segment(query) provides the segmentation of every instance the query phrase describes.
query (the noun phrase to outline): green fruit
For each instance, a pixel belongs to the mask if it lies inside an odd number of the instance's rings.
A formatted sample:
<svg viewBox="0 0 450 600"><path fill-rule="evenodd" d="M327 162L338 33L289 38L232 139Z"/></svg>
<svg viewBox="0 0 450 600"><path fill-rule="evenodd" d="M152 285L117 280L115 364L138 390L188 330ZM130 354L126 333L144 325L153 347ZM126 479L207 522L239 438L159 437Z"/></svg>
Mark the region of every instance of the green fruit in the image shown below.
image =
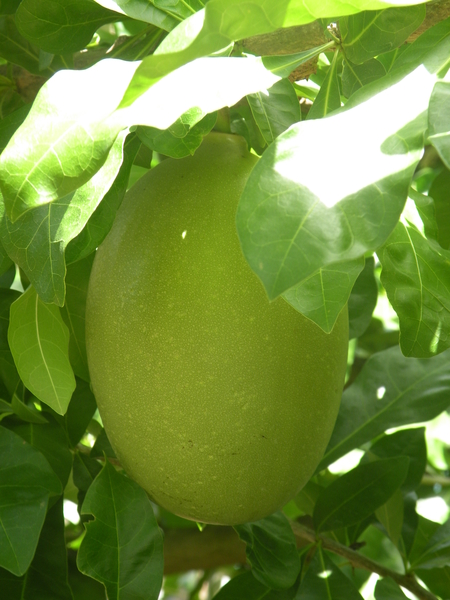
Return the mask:
<svg viewBox="0 0 450 600"><path fill-rule="evenodd" d="M108 436L125 470L163 507L186 518L208 523L235 524L264 518L290 500L311 477L328 443L338 410L346 366L348 330L347 310L343 311L329 336L280 298L270 304L262 286L243 258L235 226L236 205L257 158L248 153L243 138L216 133L209 135L193 157L164 161L140 180L126 196L109 235L98 250L91 275L86 314L88 360L93 387Z"/></svg>

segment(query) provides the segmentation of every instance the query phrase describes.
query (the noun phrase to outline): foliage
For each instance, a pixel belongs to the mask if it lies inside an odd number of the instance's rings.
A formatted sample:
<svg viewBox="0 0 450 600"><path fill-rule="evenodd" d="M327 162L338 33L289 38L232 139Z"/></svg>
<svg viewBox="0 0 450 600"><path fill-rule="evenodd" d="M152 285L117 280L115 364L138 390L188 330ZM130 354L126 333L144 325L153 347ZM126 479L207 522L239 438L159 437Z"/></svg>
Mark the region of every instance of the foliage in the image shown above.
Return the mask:
<svg viewBox="0 0 450 600"><path fill-rule="evenodd" d="M373 592L375 600L405 597L402 586L420 598L450 598L450 444L448 411L450 404L450 127L450 3L392 0L328 0L324 2L242 0L6 0L0 3L0 188L1 192L0 255L0 578L2 594L9 599L157 600L163 576L163 530L169 560L170 540L192 535L193 571L183 575L183 562L166 572L161 598L312 600L372 597L367 582L371 571L380 577ZM209 552L207 561L198 549L208 533L152 504L141 488L123 473L105 434L90 386L84 339L84 307L93 256L109 230L128 186L167 156L177 159L193 154L212 128L241 135L259 159L237 207L236 227L245 257L272 300L280 296L328 333L346 303L350 314L348 377L337 422L327 450L313 478L282 511L258 522L240 525L231 535L247 544L247 564L236 544L230 554ZM301 65L310 79L296 80L291 74ZM78 516L62 517L73 506L78 505ZM286 41L298 27L296 44ZM253 52L255 39L265 51ZM434 513L424 511L433 501Z"/></svg>

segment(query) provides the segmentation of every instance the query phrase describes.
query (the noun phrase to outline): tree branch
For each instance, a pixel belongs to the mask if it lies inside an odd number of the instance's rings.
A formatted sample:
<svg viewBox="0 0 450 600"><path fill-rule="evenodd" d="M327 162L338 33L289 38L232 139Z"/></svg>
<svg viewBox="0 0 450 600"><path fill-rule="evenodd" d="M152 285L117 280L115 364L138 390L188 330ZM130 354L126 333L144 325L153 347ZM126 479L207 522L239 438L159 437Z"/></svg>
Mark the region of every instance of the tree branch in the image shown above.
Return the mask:
<svg viewBox="0 0 450 600"><path fill-rule="evenodd" d="M436 596L425 589L418 583L413 574L401 574L390 569L368 558L330 538L320 534L316 534L313 530L297 522L291 522L292 528L296 537L314 543L320 541L323 548L343 557L347 560L356 568L364 569L377 574L383 577L391 577L397 584L413 593L421 600L437 600Z"/></svg>

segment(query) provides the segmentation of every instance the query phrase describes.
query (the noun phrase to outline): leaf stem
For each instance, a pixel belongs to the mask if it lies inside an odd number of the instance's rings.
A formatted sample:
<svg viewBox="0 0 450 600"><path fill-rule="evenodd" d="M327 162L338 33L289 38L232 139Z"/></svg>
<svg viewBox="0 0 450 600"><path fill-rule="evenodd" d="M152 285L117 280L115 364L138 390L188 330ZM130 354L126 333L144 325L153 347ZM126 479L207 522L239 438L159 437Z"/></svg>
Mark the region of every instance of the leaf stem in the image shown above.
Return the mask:
<svg viewBox="0 0 450 600"><path fill-rule="evenodd" d="M400 586L415 594L419 600L437 600L436 596L421 586L415 578L413 574L401 574L390 569L327 537L321 534L316 534L315 531L297 522L291 522L291 526L296 537L311 542L316 543L320 542L323 548L347 559L354 567L364 569L372 572L384 577L390 577Z"/></svg>

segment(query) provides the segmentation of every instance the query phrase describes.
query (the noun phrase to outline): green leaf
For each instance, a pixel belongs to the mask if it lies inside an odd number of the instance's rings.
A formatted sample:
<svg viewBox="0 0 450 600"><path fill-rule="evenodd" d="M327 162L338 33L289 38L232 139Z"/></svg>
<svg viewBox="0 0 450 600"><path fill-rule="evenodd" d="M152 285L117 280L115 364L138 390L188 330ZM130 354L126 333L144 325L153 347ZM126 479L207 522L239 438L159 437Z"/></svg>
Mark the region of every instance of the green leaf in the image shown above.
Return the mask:
<svg viewBox="0 0 450 600"><path fill-rule="evenodd" d="M252 171L240 201L237 213L237 227L243 251L251 267L262 281L269 298L273 299L311 275L319 269L334 263L355 259L378 248L387 238L397 223L407 197L410 179L423 148L423 135L426 125L423 113L427 105L434 77L419 69L382 92L348 110L339 111L326 118L298 123L283 134L267 149ZM323 155L327 140L339 139L339 150L327 164L327 176L323 177ZM373 115L387 110L393 120L374 120Z"/></svg>
<svg viewBox="0 0 450 600"><path fill-rule="evenodd" d="M163 556L162 537L152 510L151 504L144 490L134 482L118 472L106 460L106 464L89 489L82 507L82 514L93 514L96 519L86 524L86 533L79 550L77 561L79 570L104 584L109 600L130 600L144 597L148 600L156 600L159 596L163 572Z"/></svg>
<svg viewBox="0 0 450 600"><path fill-rule="evenodd" d="M104 7L130 17L139 21L143 21L154 25L167 31L169 31L178 25L180 20L159 9L147 0L133 0L131 3L130 0L95 0L96 3Z"/></svg>
<svg viewBox="0 0 450 600"><path fill-rule="evenodd" d="M63 500L62 498L48 510L33 560L26 574L21 577L17 577L0 568L0 585L5 598L9 600L19 600L27 598L34 600L73 600L73 596L68 583L68 576L67 559L64 534Z"/></svg>
<svg viewBox="0 0 450 600"><path fill-rule="evenodd" d="M90 41L96 30L103 25L120 19L119 15L103 8L91 0L79 0L75 3L71 0L47 0L44 4L38 0L22 0L15 16L15 22L20 33L33 44L45 51L54 54L68 54L83 49Z"/></svg>
<svg viewBox="0 0 450 600"><path fill-rule="evenodd" d="M376 600L407 600L408 597L404 594L399 586L390 578L386 577L377 581L374 594Z"/></svg>
<svg viewBox="0 0 450 600"><path fill-rule="evenodd" d="M286 589L293 586L299 574L300 564L296 546L296 541L291 527L286 517L281 512L277 512L272 515L259 521L240 525L234 527L240 538L247 544L246 549L247 559L251 566L253 575L259 582L272 589Z"/></svg>
<svg viewBox="0 0 450 600"><path fill-rule="evenodd" d="M20 400L17 394L14 392L11 403L11 406L15 414L23 421L31 423L47 423L47 419L34 407L32 403L26 403Z"/></svg>
<svg viewBox="0 0 450 600"><path fill-rule="evenodd" d="M263 56L262 59L264 66L275 74L283 78L287 78L298 66L314 58L336 44L332 41L317 47L301 52L293 54L283 55Z"/></svg>
<svg viewBox="0 0 450 600"><path fill-rule="evenodd" d="M11 113L0 121L0 154L4 150L12 136L25 119L30 109L31 105L26 105Z"/></svg>
<svg viewBox="0 0 450 600"><path fill-rule="evenodd" d="M420 569L416 569L415 573L426 585L431 592L443 598L448 598L448 591L450 588L450 565L439 569L430 569L424 570Z"/></svg>
<svg viewBox="0 0 450 600"><path fill-rule="evenodd" d="M26 387L40 400L47 404L60 414L64 414L66 410L75 387L75 380L68 356L69 333L56 306L42 303L32 286L31 287L11 305L11 316L8 337L10 347L19 374Z"/></svg>
<svg viewBox="0 0 450 600"><path fill-rule="evenodd" d="M348 300L349 322L349 339L360 337L366 330L370 323L378 298L378 288L374 273L374 261L373 256L365 259L365 265L355 282Z"/></svg>
<svg viewBox="0 0 450 600"><path fill-rule="evenodd" d="M142 142L151 149L164 155L175 158L182 158L186 156L193 155L195 151L200 145L204 136L208 134L215 125L217 117L217 113L213 113L203 116L202 112L195 108L190 110L179 118L171 127L166 130L161 130L150 127L139 127L137 131L137 135Z"/></svg>
<svg viewBox="0 0 450 600"><path fill-rule="evenodd" d="M387 501L375 511L376 517L383 526L388 536L395 546L397 546L401 535L403 522L404 508L403 496L401 491L398 488Z"/></svg>
<svg viewBox="0 0 450 600"><path fill-rule="evenodd" d="M450 203L448 200L448 191L450 188L450 171L445 169L435 178L430 188L428 195L429 199L431 197L434 205L435 213L435 221L437 229L437 240L442 247L448 250L450 247Z"/></svg>
<svg viewBox="0 0 450 600"><path fill-rule="evenodd" d="M35 208L26 212L13 224L4 214L0 229L1 238L8 253L27 275L43 301L63 306L65 299L65 279L66 269L64 251L68 243L79 234L99 203L111 188L122 162L125 131L116 140L105 164L91 180L77 190L74 195L69 195L61 200ZM88 235L88 231L82 235Z"/></svg>
<svg viewBox="0 0 450 600"><path fill-rule="evenodd" d="M67 265L83 259L92 254L105 238L111 227L118 209L126 192L133 162L140 147L140 141L136 135L128 135L123 148L123 159L118 173L113 183L93 212L85 225L76 237L72 238L67 247L65 257ZM104 167L107 168L108 160Z"/></svg>
<svg viewBox="0 0 450 600"><path fill-rule="evenodd" d="M445 165L450 169L450 133L448 124L450 116L450 82L437 82L431 95L428 114L429 126L429 140L436 149Z"/></svg>
<svg viewBox="0 0 450 600"><path fill-rule="evenodd" d="M301 600L362 600L362 597L353 584L342 572L339 568L327 555L319 545L317 550L301 583L296 599Z"/></svg>
<svg viewBox="0 0 450 600"><path fill-rule="evenodd" d="M349 60L345 60L342 75L342 87L343 95L348 98L361 87L379 79L386 74L386 70L382 63L375 59L371 59L360 65L354 65Z"/></svg>
<svg viewBox="0 0 450 600"><path fill-rule="evenodd" d="M397 346L371 356L367 361L353 384L344 391L340 408L334 430L327 449L317 470L321 470L351 450L371 440L388 429L414 423L420 423L434 418L447 408L450 389L450 372L449 351L430 359L405 358Z"/></svg>
<svg viewBox="0 0 450 600"><path fill-rule="evenodd" d="M309 111L307 117L308 120L317 119L321 118L341 107L340 89L338 77L339 53L337 49L333 55L333 59L322 84L312 106Z"/></svg>
<svg viewBox="0 0 450 600"><path fill-rule="evenodd" d="M7 61L24 68L32 73L48 76L54 72L52 68L41 71L39 63L39 50L21 35L18 30L13 16L8 15L0 17L0 56Z"/></svg>
<svg viewBox="0 0 450 600"><path fill-rule="evenodd" d="M425 438L425 427L419 427L417 428L405 429L379 438L370 448L370 453L380 458L388 458L398 456L408 456L410 461L407 475L401 486L401 490L406 494L417 489L421 482L427 462L427 450Z"/></svg>
<svg viewBox="0 0 450 600"><path fill-rule="evenodd" d="M261 92L247 95L247 99L255 120L267 144L271 144L276 138L293 124L300 120L300 107L298 99L291 82L287 79L281 79L265 92Z"/></svg>
<svg viewBox="0 0 450 600"><path fill-rule="evenodd" d="M406 560L409 556L414 543L414 541L419 523L419 516L416 511L416 507L417 497L415 493L411 493L404 496L403 520L401 536L401 542L398 549Z"/></svg>
<svg viewBox="0 0 450 600"><path fill-rule="evenodd" d="M424 3L419 5L401 8L391 8L386 10L362 12L339 20L339 25L344 53L350 61L356 64L360 64L378 55L391 50L401 45L420 25L425 17L426 12Z"/></svg>
<svg viewBox="0 0 450 600"><path fill-rule="evenodd" d="M17 576L22 576L27 570L33 558L46 513L49 497L62 493L62 487L60 482L42 454L34 449L20 437L7 429L0 427L0 454L1 458L0 481L0 566Z"/></svg>
<svg viewBox="0 0 450 600"><path fill-rule="evenodd" d="M154 5L161 10L170 14L179 19L185 19L204 7L204 3L200 0L153 0Z"/></svg>
<svg viewBox="0 0 450 600"><path fill-rule="evenodd" d="M386 242L377 252L382 266L381 281L392 305L399 317L400 325L400 345L404 355L425 358L433 356L450 347L450 337L448 333L450 326L450 254L439 251L439 247L430 243L413 224L399 222L391 235Z"/></svg>
<svg viewBox="0 0 450 600"><path fill-rule="evenodd" d="M104 428L102 428L100 432L97 436L95 443L91 450L90 455L91 458L104 458L105 454L108 457L115 458L116 456L108 437Z"/></svg>
<svg viewBox="0 0 450 600"><path fill-rule="evenodd" d="M322 268L317 272L283 294L283 298L293 307L320 326L326 333L330 333L343 307L347 303L353 286L364 265L364 256L354 260L338 263Z"/></svg>
<svg viewBox="0 0 450 600"><path fill-rule="evenodd" d="M312 518L318 531L327 531L349 526L358 523L367 517L386 502L399 487L405 478L408 470L409 458L402 456L379 460L366 464L361 464L331 483L321 494L317 500Z"/></svg>
<svg viewBox="0 0 450 600"><path fill-rule="evenodd" d="M61 482L63 489L66 485L72 468L72 455L69 449L66 435L64 431L49 413L42 413L46 416L47 423L6 422L7 426L43 455L46 459Z"/></svg>
<svg viewBox="0 0 450 600"><path fill-rule="evenodd" d="M79 443L85 432L94 414L97 407L95 398L87 382L77 378L76 383L76 388L72 396L67 412L62 418L70 445L74 447Z"/></svg>
<svg viewBox="0 0 450 600"><path fill-rule="evenodd" d="M252 572L248 572L233 578L224 586L219 591L214 597L214 600L293 600L297 598L296 591L297 585L289 590L272 590L253 577Z"/></svg>
<svg viewBox="0 0 450 600"><path fill-rule="evenodd" d="M20 293L16 290L2 289L0 291L0 375L3 385L0 389L4 393L6 397L12 398L19 382L19 377L9 345L8 340L8 334L10 311L11 304L20 297Z"/></svg>
<svg viewBox="0 0 450 600"><path fill-rule="evenodd" d="M0 181L7 215L13 222L32 208L62 199L89 180L103 165L119 131L133 125L139 124L165 129L184 113L195 106L204 114L212 112L226 105L232 105L245 95L270 87L278 78L265 69L259 58L217 57L199 59L173 72L157 85L152 87L127 109L115 111L128 82L136 69L136 63L110 59L106 59L83 71L60 71L41 89L25 122L15 133L0 159ZM33 143L24 145L22 139L33 139ZM179 95L180 87L186 91Z"/></svg>
<svg viewBox="0 0 450 600"><path fill-rule="evenodd" d="M90 68L82 71L60 71L41 88L25 121L13 136L0 158L0 182L7 214L13 222L30 209L63 198L87 182L104 164L122 125L106 119L118 105L124 89L137 65L128 62L110 59L101 61Z"/></svg>
<svg viewBox="0 0 450 600"><path fill-rule="evenodd" d="M414 570L418 565L422 569L438 568L448 566L450 561L450 519L443 524L439 526L431 537L420 555L413 560L411 566Z"/></svg>
<svg viewBox="0 0 450 600"><path fill-rule="evenodd" d="M69 357L74 373L86 381L90 381L85 342L85 311L87 292L90 273L95 254L93 253L86 258L69 265L66 276L66 297L64 307L61 308L61 315L70 332L69 347Z"/></svg>

